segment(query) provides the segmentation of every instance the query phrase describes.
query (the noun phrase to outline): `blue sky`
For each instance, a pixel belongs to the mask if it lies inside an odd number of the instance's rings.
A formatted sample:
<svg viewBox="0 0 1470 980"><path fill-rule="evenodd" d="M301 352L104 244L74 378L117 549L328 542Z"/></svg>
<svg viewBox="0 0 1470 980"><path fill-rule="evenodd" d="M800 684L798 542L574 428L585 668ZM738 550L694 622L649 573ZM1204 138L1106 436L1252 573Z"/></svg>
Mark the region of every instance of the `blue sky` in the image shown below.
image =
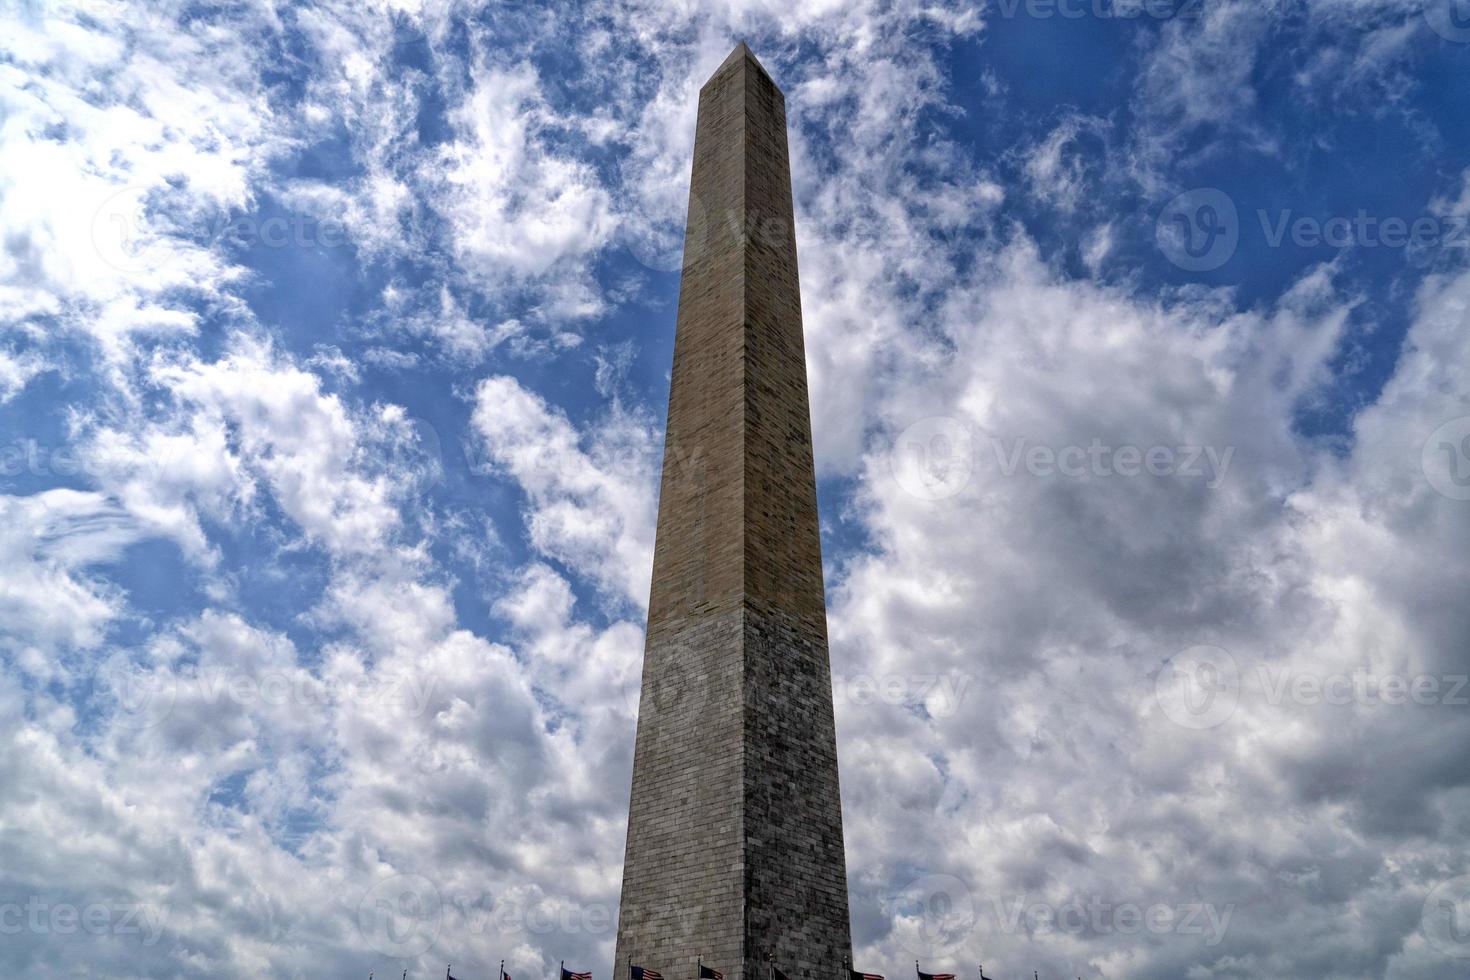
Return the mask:
<svg viewBox="0 0 1470 980"><path fill-rule="evenodd" d="M4 6L0 67L0 933L0 964L15 976L212 977L428 972L545 976L562 960L605 976L612 949L697 88L739 39L748 39L787 97L857 960L867 970L987 968L994 976L1444 978L1463 976L1470 900L1466 567L1470 541L1469 12L1455 0L845 2L618 2L23 0Z"/></svg>

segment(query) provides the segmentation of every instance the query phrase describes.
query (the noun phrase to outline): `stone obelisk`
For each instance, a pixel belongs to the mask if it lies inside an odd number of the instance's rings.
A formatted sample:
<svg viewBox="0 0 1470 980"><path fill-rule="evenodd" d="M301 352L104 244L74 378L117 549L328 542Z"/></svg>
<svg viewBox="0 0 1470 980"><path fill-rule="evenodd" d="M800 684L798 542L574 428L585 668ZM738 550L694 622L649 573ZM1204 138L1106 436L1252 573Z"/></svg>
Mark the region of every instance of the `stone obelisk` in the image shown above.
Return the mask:
<svg viewBox="0 0 1470 980"><path fill-rule="evenodd" d="M793 978L839 979L851 942L811 433L783 93L743 42L709 79L700 93L635 757L614 980L626 980L629 963L660 971L669 980L694 980L699 960L731 980L768 980L772 965Z"/></svg>

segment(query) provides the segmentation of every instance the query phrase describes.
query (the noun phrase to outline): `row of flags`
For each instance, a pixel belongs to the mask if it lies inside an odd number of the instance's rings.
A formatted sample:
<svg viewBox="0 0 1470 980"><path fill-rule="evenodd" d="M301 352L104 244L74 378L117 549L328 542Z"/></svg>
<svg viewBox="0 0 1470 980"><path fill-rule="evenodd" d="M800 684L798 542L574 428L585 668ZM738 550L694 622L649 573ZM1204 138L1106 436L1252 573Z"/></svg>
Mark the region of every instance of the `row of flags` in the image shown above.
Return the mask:
<svg viewBox="0 0 1470 980"><path fill-rule="evenodd" d="M651 968L635 965L629 962L629 980L664 980L663 974ZM704 964L701 956L698 962L698 980L724 980L724 974ZM917 980L957 980L956 975L952 973L926 973L919 968L919 964L916 960L915 965ZM853 970L848 968L849 980L887 980L883 975ZM563 965L561 980L591 980L591 973L570 973ZM769 980L790 980L790 978L771 961ZM979 980L993 980L984 974L983 965L978 970Z"/></svg>
<svg viewBox="0 0 1470 980"><path fill-rule="evenodd" d="M664 975L656 970L629 963L629 980L664 980ZM724 980L724 973L702 963L702 956L698 962L698 980ZM594 980L591 971L583 972L568 970L563 962L560 966L560 980ZM917 980L958 980L954 973L927 973L919 969L919 963L915 961ZM853 970L848 968L849 980L886 980L884 975ZM770 980L789 980L791 979L772 962L770 966ZM512 980L511 976L505 972L502 960L497 980ZM978 970L979 980L994 980L985 975L982 964ZM446 980L459 980L451 974L452 964L446 967ZM403 974L403 980L407 980L407 970ZM374 980L371 973L368 980Z"/></svg>

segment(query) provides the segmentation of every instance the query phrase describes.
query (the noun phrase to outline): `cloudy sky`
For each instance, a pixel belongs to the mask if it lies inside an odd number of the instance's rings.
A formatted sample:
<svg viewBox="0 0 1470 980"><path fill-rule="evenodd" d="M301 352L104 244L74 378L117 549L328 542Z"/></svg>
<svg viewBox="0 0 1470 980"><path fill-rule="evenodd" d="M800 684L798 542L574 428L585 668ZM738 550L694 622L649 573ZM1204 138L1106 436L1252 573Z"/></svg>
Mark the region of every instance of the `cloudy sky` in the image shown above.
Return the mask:
<svg viewBox="0 0 1470 980"><path fill-rule="evenodd" d="M609 980L696 93L738 39L747 38L788 96L857 965L898 978L913 965L995 977L1451 979L1470 968L1470 129L1470 9L1456 0L851 0L687 0L545 4L507 0L4 0L0 58L0 972L12 977L207 978L436 975L550 978L559 960Z"/></svg>

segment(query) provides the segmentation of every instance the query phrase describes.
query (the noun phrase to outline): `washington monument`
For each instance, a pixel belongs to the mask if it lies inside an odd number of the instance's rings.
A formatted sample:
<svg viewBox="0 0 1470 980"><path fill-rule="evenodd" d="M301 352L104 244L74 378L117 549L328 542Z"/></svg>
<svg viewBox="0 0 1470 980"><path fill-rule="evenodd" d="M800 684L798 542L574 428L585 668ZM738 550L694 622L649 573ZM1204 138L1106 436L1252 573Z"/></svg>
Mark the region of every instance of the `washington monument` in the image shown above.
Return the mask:
<svg viewBox="0 0 1470 980"><path fill-rule="evenodd" d="M655 969L672 980L694 979L699 961L731 980L767 980L773 967L793 978L840 979L851 946L831 682L784 103L784 96L746 45L740 44L700 91L618 933L615 980L626 980L629 964Z"/></svg>

